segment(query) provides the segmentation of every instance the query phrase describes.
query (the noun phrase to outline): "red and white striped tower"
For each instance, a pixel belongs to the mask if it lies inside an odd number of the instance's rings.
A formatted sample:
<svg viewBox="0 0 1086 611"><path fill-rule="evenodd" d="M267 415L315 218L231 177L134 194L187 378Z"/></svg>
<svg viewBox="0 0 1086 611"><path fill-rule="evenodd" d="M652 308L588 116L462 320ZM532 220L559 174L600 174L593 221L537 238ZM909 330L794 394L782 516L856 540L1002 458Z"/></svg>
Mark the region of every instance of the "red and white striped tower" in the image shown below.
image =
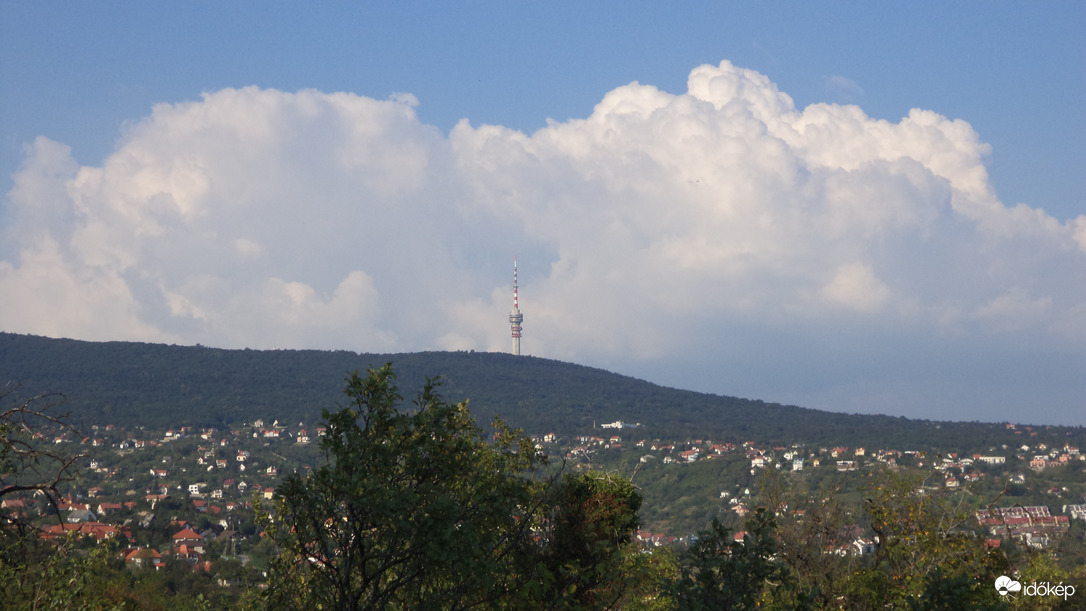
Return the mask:
<svg viewBox="0 0 1086 611"><path fill-rule="evenodd" d="M519 310L518 303L517 263L514 256L514 276L513 299L513 308L509 316L509 320L511 332L513 352L514 355L520 355L520 341L522 328L523 316Z"/></svg>

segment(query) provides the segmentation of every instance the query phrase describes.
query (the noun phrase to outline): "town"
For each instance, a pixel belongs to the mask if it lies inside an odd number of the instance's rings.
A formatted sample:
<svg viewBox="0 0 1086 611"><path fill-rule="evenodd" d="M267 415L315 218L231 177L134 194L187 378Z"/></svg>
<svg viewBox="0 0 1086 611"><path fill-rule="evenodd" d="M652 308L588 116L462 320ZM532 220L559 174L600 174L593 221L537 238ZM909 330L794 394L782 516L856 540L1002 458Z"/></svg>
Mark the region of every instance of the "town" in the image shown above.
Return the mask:
<svg viewBox="0 0 1086 611"><path fill-rule="evenodd" d="M91 544L108 540L121 541L119 555L132 568L161 568L172 560L215 575L222 587L259 579L276 550L264 539L255 514L260 503L274 498L276 486L290 473L305 473L322 460L319 448L325 427L315 424L255 421L226 430L182 426L167 431L94 424L85 438L70 431L38 430L36 441L54 454L78 457L79 476L61 486L62 498L53 506L44 495L4 494L0 507L7 514L38 523L43 537L77 536ZM531 436L539 448L565 469L608 469L638 477L646 498L645 517L636 539L649 546L685 545L697 529L669 532L654 520L653 498L668 497L664 476L712 464L730 466L706 494L717 499L710 511L737 524L760 502L758 480L762 471L793 478L817 474L859 484L861 474L882 468L927 473L923 486L932 493L960 492L975 505L972 526L984 532L986 545L997 547L1008 542L1031 549L1050 549L1069 531L1072 521L1086 522L1085 455L1076 447L1044 438L1043 431L1006 424L1007 442L972 455L903 449L848 447L765 446L755 441L665 440L643 437L644 427L618 421L566 439L552 433ZM852 524L846 534L825 552L840 555L870 555L877 537ZM804 509L793 509L792 516L802 519ZM651 495L654 485L666 488ZM655 481L642 473L656 472Z"/></svg>
<svg viewBox="0 0 1086 611"><path fill-rule="evenodd" d="M715 443L709 440L690 440L681 443L640 438L637 434L638 425L618 421L600 426L613 431L627 430L633 434L578 435L565 453L566 460L588 465L615 451L631 450L640 464L688 465L725 458L749 466L749 478L739 490L720 490L721 509L743 519L751 510L753 482L760 470L770 469L792 473L821 470L845 474L882 467L893 469L904 468L932 474L924 481L927 491L962 491L982 499L985 492L994 497L1011 487L1026 494L1019 499L1039 503L1025 506L1020 501L1008 506L982 507L974 511L975 524L987 533L986 545L997 547L1006 539L1033 549L1048 549L1069 529L1071 520L1086 521L1086 489L1083 485L1086 457L1079 448L1066 443L1058 446L1036 440L1041 433L1028 426L1004 425L1011 439L988 452L962 456L955 452L837 447L806 448L800 445L766 447L754 441ZM834 553L861 553L872 548L870 534L840 543ZM640 531L639 540L658 545L683 541L680 535ZM542 448L562 442L554 433L532 437ZM1009 445L1014 438L1022 441L1018 446Z"/></svg>

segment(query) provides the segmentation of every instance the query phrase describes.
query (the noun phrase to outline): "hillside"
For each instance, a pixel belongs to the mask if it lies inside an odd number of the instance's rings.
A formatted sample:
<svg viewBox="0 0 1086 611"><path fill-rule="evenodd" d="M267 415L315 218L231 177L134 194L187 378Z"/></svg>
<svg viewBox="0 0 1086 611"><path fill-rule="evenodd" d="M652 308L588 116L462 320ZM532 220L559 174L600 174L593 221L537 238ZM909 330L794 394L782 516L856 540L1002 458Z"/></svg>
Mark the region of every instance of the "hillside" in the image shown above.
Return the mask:
<svg viewBox="0 0 1086 611"><path fill-rule="evenodd" d="M260 418L290 422L315 422L323 409L334 409L340 400L344 377L351 371L392 362L408 399L428 376L442 376L444 396L453 400L469 399L472 412L481 424L498 415L531 433L553 432L564 435L590 431L594 425L615 421L640 422L646 438L703 438L783 444L799 443L886 446L965 451L979 450L1007 438L1001 425L977 423L938 423L883 416L841 414L751 400L672 389L594 368L535 357L516 357L505 353L437 352L390 354L359 354L343 351L289 350L232 350L126 342L90 342L0 333L0 385L7 380L21 384L16 395L24 398L40 392L61 392L68 398L64 408L77 423L159 426L204 425L224 426ZM1083 428L1058 429L1071 440L1086 438Z"/></svg>

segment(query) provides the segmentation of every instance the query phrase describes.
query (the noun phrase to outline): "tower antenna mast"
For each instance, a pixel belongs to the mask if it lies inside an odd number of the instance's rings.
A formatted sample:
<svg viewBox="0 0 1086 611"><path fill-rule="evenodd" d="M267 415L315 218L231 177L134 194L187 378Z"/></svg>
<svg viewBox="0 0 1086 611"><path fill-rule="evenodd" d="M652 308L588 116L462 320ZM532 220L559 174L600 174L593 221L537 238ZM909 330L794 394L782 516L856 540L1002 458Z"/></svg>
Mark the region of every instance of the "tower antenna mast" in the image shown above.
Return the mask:
<svg viewBox="0 0 1086 611"><path fill-rule="evenodd" d="M513 355L520 355L520 341L522 328L523 316L519 310L518 297L517 264L516 256L514 256L514 275L513 298L513 308L509 316L509 320L512 340Z"/></svg>

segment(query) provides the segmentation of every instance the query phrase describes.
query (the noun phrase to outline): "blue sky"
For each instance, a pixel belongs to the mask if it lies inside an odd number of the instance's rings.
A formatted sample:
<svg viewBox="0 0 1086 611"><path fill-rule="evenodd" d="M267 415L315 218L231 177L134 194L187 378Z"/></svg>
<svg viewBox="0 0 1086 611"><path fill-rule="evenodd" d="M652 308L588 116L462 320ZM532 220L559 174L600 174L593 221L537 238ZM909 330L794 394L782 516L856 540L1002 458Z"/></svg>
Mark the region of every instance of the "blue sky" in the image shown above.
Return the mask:
<svg viewBox="0 0 1086 611"><path fill-rule="evenodd" d="M968 121L993 148L987 164L1003 201L1028 203L1065 220L1084 211L1086 145L1086 46L1081 44L1086 8L1077 2L909 3L708 2L672 3L328 3L315 8L282 1L255 8L245 3L108 3L104 6L4 1L0 23L0 117L4 178L9 181L19 161L23 144L42 134L70 145L81 163L97 163L110 153L123 125L147 114L154 103L196 99L202 91L249 85L287 90L347 91L379 98L406 91L420 98L419 118L448 131L462 117L474 123L493 123L531 132L555 120L587 116L602 92L635 80L679 93L692 66L726 59L769 76L802 107L813 102L856 103L870 116L896 121L916 106Z"/></svg>
<svg viewBox="0 0 1086 611"><path fill-rule="evenodd" d="M1082 348L1086 235L1085 173L1086 9L1079 3L502 3L133 3L81 4L0 2L0 221L0 285L24 305L0 315L3 330L68 336L241 346L410 350L444 348L505 349L509 258L520 252L526 352L605 367L674 386L838 409L949 418L1086 424L1086 355ZM731 134L724 101L709 88L697 99L717 105L712 117L683 101L698 66L714 67L704 79L743 85L753 118L790 154L741 171L735 159L775 159L771 142L756 142L716 169L698 165L718 147L695 154L666 142L679 128ZM397 256L394 266L372 263L386 252L356 245L272 247L278 226L297 230L300 217L291 206L356 220L375 245L387 235L422 234L398 241L431 257ZM256 146L276 154L249 159L240 126L252 116L267 122ZM313 166L332 147L351 148L350 174ZM199 262L228 233L238 264ZM643 105L671 109L635 124L607 119ZM351 142L306 123L324 112L332 125L360 130ZM439 304L433 329L404 313L417 303ZM701 184L694 167L717 178L712 203L683 185ZM805 221L820 232L817 240L788 224L817 204L827 209ZM231 198L253 198L251 217L228 213ZM860 209L853 198L898 202L894 208ZM378 144L399 151L385 160L358 151ZM306 325L304 315L317 311L340 325ZM178 205L178 216L168 216L148 188ZM269 181L291 197L252 195ZM759 105L779 92L794 106ZM58 295L48 307L38 302L46 286ZM148 176L169 176L168 186L148 187ZM847 312L806 307L820 299ZM252 303L266 315L245 316L242 303ZM48 253L28 235L49 235ZM705 286L707 303L687 306ZM207 296L236 293L237 302Z"/></svg>

